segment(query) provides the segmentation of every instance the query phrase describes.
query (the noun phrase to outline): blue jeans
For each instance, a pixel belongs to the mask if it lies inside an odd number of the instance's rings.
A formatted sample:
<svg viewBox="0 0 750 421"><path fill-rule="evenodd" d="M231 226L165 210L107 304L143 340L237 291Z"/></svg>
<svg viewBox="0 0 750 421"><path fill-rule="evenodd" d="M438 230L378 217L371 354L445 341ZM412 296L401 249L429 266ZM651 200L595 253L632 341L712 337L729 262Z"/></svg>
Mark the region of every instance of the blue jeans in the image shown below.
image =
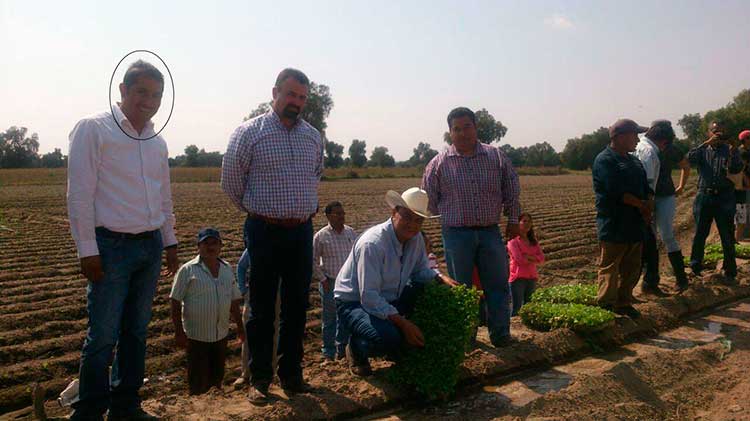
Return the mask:
<svg viewBox="0 0 750 421"><path fill-rule="evenodd" d="M336 304L334 299L333 288L335 280L329 278L330 291L325 291L323 287L323 282L319 283L319 289L322 305L322 330L323 344L322 351L323 355L329 358L335 358L337 354L342 357L345 353L345 348L349 340L349 336L348 331L344 325L340 323L337 314Z"/></svg>
<svg viewBox="0 0 750 421"><path fill-rule="evenodd" d="M717 195L711 195L700 192L696 195L693 210L696 227L691 251L690 266L696 272L701 272L704 253L705 241L709 234L712 222L715 222L720 236L723 252L723 268L725 275L733 277L737 275L734 242L734 218L736 210L734 191Z"/></svg>
<svg viewBox="0 0 750 421"><path fill-rule="evenodd" d="M250 275L248 284L249 302L249 313L246 325L246 340L248 344L250 381L255 387L267 387L273 379L273 343L277 293L281 294L281 302L278 345L278 367L277 374L282 383L298 381L302 379L303 340L305 332L306 314L309 304L309 289L312 276L312 224L311 220L291 228L270 224L260 219L247 217L244 227L244 241L250 257Z"/></svg>
<svg viewBox="0 0 750 421"><path fill-rule="evenodd" d="M516 316L521 307L526 303L530 301L532 295L536 288L536 279L525 279L519 278L510 283L510 286L512 294L512 316Z"/></svg>
<svg viewBox="0 0 750 421"><path fill-rule="evenodd" d="M680 251L680 246L677 241L674 232L673 224L676 211L676 198L673 194L669 196L656 196L655 201L654 222L668 253Z"/></svg>
<svg viewBox="0 0 750 421"><path fill-rule="evenodd" d="M88 283L87 292L88 329L81 356L79 377L80 381L79 400L73 405L74 411L72 419L99 418L108 408L112 414L126 414L140 407L141 402L138 392L142 385L145 369L145 362L147 327L152 315L152 304L159 277L163 245L160 233L156 232L153 238L145 239L112 238L102 228L97 228L96 239L104 271L104 280ZM116 346L116 353L112 361L112 353ZM110 361L112 366L111 377L109 371Z"/></svg>
<svg viewBox="0 0 750 421"><path fill-rule="evenodd" d="M473 270L477 266L487 306L488 318L487 322L490 336L493 341L502 339L510 335L510 317L509 300L510 294L508 282L508 261L506 249L499 228L495 226L480 228L456 227L443 227L442 234L446 262L450 276L464 285L471 287Z"/></svg>
<svg viewBox="0 0 750 421"><path fill-rule="evenodd" d="M353 354L358 358L363 359L373 357L387 356L395 361L399 358L404 339L400 329L387 319L381 319L371 315L363 309L360 302L347 302L336 300L337 313L340 323L351 333L350 344ZM424 284L410 282L404 289L400 297L391 303L401 315L408 318L412 313L418 297L424 289Z"/></svg>

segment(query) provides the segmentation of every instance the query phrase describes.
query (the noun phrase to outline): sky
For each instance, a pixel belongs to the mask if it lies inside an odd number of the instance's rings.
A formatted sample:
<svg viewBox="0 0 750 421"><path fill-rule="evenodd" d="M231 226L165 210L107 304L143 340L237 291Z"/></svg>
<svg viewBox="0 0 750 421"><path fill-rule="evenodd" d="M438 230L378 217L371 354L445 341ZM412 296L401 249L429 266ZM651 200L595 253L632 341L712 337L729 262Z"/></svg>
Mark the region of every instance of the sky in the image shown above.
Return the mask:
<svg viewBox="0 0 750 421"><path fill-rule="evenodd" d="M172 156L181 154L187 145L224 152L231 133L259 103L269 101L274 80L283 67L299 67L314 81L329 86L335 105L328 119L327 138L348 147L353 138L367 141L368 153L376 146L386 146L398 161L408 159L418 142L426 142L441 150L448 112L455 107L485 108L509 129L503 141L517 147L547 141L560 152L567 141L627 116L644 125L659 117L676 121L686 113L700 113L726 105L740 90L750 88L750 1L554 1L313 1L161 2L42 1L0 0L0 130L23 125L39 135L42 154L59 147L67 155L68 135L79 119L109 109L110 80L121 59L133 50L152 50L165 62L174 83L174 109L169 98L155 118L156 127L163 127L170 109L173 115L162 131ZM120 100L113 88L112 101Z"/></svg>

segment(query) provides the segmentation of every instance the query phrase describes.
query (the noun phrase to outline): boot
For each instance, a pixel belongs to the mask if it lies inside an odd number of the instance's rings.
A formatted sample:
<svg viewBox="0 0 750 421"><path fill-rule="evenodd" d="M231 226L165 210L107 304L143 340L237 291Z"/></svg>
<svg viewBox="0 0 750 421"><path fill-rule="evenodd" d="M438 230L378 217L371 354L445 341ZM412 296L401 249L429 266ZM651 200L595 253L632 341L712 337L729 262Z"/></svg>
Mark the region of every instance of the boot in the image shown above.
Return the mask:
<svg viewBox="0 0 750 421"><path fill-rule="evenodd" d="M670 262L673 269L676 280L677 287L679 291L683 291L687 289L688 285L688 279L686 273L685 274L684 260L683 256L680 250L674 252L668 253L668 257Z"/></svg>

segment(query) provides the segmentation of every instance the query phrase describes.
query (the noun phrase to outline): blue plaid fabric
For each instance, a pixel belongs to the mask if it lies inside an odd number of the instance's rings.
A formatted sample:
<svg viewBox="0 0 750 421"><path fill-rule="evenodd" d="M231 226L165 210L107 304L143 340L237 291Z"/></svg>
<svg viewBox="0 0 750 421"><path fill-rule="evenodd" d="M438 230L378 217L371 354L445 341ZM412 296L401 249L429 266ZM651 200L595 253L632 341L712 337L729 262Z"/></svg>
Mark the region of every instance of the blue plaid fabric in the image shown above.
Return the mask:
<svg viewBox="0 0 750 421"><path fill-rule="evenodd" d="M235 130L230 139L227 151L223 158L221 184L222 189L241 210L273 218L305 219L317 211L318 205L317 189L323 168L323 141L319 132L307 122L301 119L290 129L286 128L274 111L269 112L244 123Z"/></svg>

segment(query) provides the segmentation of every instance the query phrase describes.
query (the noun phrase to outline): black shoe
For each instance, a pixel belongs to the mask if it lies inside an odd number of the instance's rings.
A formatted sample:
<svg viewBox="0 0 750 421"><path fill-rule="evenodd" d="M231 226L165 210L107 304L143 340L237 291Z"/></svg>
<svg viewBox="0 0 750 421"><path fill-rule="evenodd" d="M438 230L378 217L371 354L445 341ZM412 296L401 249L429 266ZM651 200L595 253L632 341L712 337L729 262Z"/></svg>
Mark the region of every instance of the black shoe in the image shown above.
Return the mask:
<svg viewBox="0 0 750 421"><path fill-rule="evenodd" d="M635 319L639 319L641 317L641 313L636 309L632 306L627 306L623 307L615 308L614 311L616 314L623 315L635 320Z"/></svg>
<svg viewBox="0 0 750 421"><path fill-rule="evenodd" d="M372 375L372 370L368 360L366 358L362 358L355 356L350 344L346 348L346 355L349 365L351 373L356 376L363 377Z"/></svg>
<svg viewBox="0 0 750 421"><path fill-rule="evenodd" d="M668 294L661 290L658 285L653 285L643 284L641 288L641 292L644 294L657 296L660 297L664 297L668 296Z"/></svg>
<svg viewBox="0 0 750 421"><path fill-rule="evenodd" d="M598 306L602 309L607 311L614 312L614 306L610 304L599 304Z"/></svg>
<svg viewBox="0 0 750 421"><path fill-rule="evenodd" d="M734 275L725 275L724 285L733 286L739 285L738 284Z"/></svg>
<svg viewBox="0 0 750 421"><path fill-rule="evenodd" d="M689 284L687 283L678 283L676 287L677 289L677 293L679 294L683 293L688 290L689 286Z"/></svg>
<svg viewBox="0 0 750 421"><path fill-rule="evenodd" d="M269 401L269 397L268 390L269 386L266 384L252 385L252 383L249 387L248 394L247 398L250 403L257 406L266 405Z"/></svg>
<svg viewBox="0 0 750 421"><path fill-rule="evenodd" d="M302 376L289 380L281 380L281 386L285 393L290 396L295 394L312 393L315 389L303 380Z"/></svg>
<svg viewBox="0 0 750 421"><path fill-rule="evenodd" d="M144 421L152 421L159 420L160 418L149 413L139 407L135 410L124 413L116 412L114 413L110 412L107 417L107 421L133 420Z"/></svg>
<svg viewBox="0 0 750 421"><path fill-rule="evenodd" d="M492 344L495 348L499 348L506 347L514 343L516 343L515 342L514 338L510 335L506 335L498 337L493 336L491 335L490 339Z"/></svg>

